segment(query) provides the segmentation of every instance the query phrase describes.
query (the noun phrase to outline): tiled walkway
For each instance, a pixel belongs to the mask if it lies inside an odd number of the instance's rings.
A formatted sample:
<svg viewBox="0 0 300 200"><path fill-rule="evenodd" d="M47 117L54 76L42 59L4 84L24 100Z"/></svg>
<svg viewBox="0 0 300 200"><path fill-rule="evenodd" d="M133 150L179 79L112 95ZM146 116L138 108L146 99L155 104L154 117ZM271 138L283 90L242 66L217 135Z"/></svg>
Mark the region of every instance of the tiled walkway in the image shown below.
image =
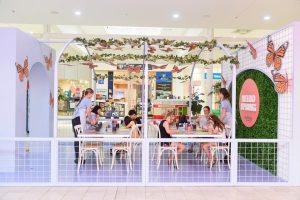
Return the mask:
<svg viewBox="0 0 300 200"><path fill-rule="evenodd" d="M37 199L46 200L46 199L53 200L97 200L143 200L147 199L152 200L284 200L282 199L291 200L300 200L300 187L0 187L0 199L3 200L39 200Z"/></svg>

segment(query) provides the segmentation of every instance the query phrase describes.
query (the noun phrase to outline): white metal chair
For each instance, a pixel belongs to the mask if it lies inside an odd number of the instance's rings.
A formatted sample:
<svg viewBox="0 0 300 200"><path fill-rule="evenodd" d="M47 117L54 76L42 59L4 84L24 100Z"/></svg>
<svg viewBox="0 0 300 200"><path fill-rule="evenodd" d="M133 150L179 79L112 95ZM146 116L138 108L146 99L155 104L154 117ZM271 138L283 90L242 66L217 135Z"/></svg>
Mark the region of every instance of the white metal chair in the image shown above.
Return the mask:
<svg viewBox="0 0 300 200"><path fill-rule="evenodd" d="M156 128L157 125L155 125L152 123L148 123L148 130L147 128L148 132L148 138L159 138L159 137L158 133L159 134ZM154 145L152 156L151 162L152 160L153 162L156 155L157 150L158 151L157 149L160 144L159 142L155 142Z"/></svg>
<svg viewBox="0 0 300 200"><path fill-rule="evenodd" d="M142 124L137 124L132 127L132 132L133 136L130 137L134 138L143 138L143 136L140 130L140 127L142 127ZM135 155L137 147L140 145L140 142L134 142L133 144L132 155L132 160L134 164L135 161Z"/></svg>
<svg viewBox="0 0 300 200"><path fill-rule="evenodd" d="M103 147L102 148L102 144L89 142L79 142L79 155L77 168L77 172L79 172L81 166L86 158L86 154L92 152L90 153L94 153L96 158L97 172L99 169L99 165L102 165L103 161L102 154L101 152ZM83 134L82 127L81 125L76 125L74 128L76 132L78 137Z"/></svg>
<svg viewBox="0 0 300 200"><path fill-rule="evenodd" d="M214 158L215 153L216 155L216 162L218 166L220 172L220 164L219 153L217 152L221 151L221 158L224 164L224 152L227 157L227 163L230 170L230 157L229 159L230 153L230 142L220 142L222 143L217 143L217 146L214 146L210 148L210 151L212 155L212 158ZM229 127L225 127L225 133L226 135L230 140L231 136L231 129ZM210 169L212 166L212 162L210 165Z"/></svg>
<svg viewBox="0 0 300 200"><path fill-rule="evenodd" d="M163 152L168 151L172 154L171 157L171 163L173 167L175 161L176 168L179 169L177 155L177 147L169 146L162 146L162 144L163 143L159 142L156 148L157 150L157 168L158 170L160 165L161 159ZM159 127L156 124L155 127L158 137L161 138L161 135Z"/></svg>
<svg viewBox="0 0 300 200"><path fill-rule="evenodd" d="M200 153L200 160L201 162L204 161L206 156L203 149L202 150L200 144L202 143L199 143L199 147L196 152L195 154L195 158L197 158Z"/></svg>
<svg viewBox="0 0 300 200"><path fill-rule="evenodd" d="M128 168L127 166L127 171L132 170L132 157L131 159L133 148L132 141L130 141L128 142L121 143L115 144L113 145L112 150L112 158L111 169L112 169L114 165L116 160L116 156L117 152L121 152L123 151L125 152L127 164L130 166ZM134 137L133 130L135 128L131 128L130 133L130 138L132 138Z"/></svg>

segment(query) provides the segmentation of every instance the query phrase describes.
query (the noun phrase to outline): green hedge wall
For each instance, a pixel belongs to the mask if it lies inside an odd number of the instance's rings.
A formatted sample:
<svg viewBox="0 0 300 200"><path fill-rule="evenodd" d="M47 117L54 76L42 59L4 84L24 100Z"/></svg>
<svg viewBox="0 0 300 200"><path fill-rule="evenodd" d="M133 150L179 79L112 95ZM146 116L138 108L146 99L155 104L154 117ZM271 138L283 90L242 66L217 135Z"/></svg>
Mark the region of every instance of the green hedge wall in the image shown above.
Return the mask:
<svg viewBox="0 0 300 200"><path fill-rule="evenodd" d="M238 75L237 80L237 101L236 118L237 122L236 133L237 138L276 139L277 137L277 127L278 105L278 95L274 89L274 85L272 81L266 75L259 71L255 70L247 70ZM239 111L239 107L238 105L241 88L246 79L250 78L256 82L259 91L260 97L260 106L259 115L257 120L254 126L250 128L246 127L242 122ZM259 166L267 170L276 176L277 172L277 148L276 144L264 143L239 143L239 154L249 160L255 163Z"/></svg>

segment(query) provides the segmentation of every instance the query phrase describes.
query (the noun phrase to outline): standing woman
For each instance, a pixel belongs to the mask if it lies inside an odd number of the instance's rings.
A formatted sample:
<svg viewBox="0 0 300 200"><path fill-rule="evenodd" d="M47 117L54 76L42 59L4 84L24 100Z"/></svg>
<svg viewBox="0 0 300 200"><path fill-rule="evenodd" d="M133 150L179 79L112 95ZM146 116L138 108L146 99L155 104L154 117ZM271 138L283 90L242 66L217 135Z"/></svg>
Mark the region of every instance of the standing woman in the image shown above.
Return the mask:
<svg viewBox="0 0 300 200"><path fill-rule="evenodd" d="M94 93L94 91L90 88L85 89L87 90L83 90L81 99L80 100L76 108L72 118L72 124L73 128L74 136L77 137L77 133L75 131L74 127L81 124L82 126L83 132L86 128L86 116L87 116L91 124L91 125L95 125L95 121L92 117L91 112L91 108L92 104L91 99ZM74 145L75 154L75 158L74 162L77 164L78 163L79 151L79 142L75 140Z"/></svg>
<svg viewBox="0 0 300 200"><path fill-rule="evenodd" d="M221 103L221 115L220 119L225 125L226 126L231 127L232 120L232 113L231 104L229 100L230 95L226 88L221 88L219 91L219 95Z"/></svg>

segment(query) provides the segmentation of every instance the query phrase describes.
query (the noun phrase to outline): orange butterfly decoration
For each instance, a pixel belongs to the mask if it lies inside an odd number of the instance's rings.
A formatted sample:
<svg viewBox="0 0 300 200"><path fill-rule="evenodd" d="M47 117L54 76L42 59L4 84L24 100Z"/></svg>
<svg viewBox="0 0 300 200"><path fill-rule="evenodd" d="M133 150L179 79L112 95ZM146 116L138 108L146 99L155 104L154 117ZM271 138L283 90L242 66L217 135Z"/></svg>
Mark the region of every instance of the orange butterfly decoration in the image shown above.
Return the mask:
<svg viewBox="0 0 300 200"><path fill-rule="evenodd" d="M266 58L266 63L269 68L273 63L274 65L274 69L278 71L279 70L281 69L282 62L281 58L283 58L285 54L289 44L289 42L287 41L283 44L275 51L274 46L274 44L271 38L271 36L268 36L267 52L268 50L269 54L268 52Z"/></svg>
<svg viewBox="0 0 300 200"><path fill-rule="evenodd" d="M154 53L156 51L155 47L151 46L149 46L148 52L150 53Z"/></svg>
<svg viewBox="0 0 300 200"><path fill-rule="evenodd" d="M171 71L171 72L176 73L174 72L178 73L182 72L186 67L187 69L187 66L180 69L179 68L179 67L175 65Z"/></svg>
<svg viewBox="0 0 300 200"><path fill-rule="evenodd" d="M152 68L155 69L167 69L165 68L169 65L167 64L159 66L155 65L152 65Z"/></svg>
<svg viewBox="0 0 300 200"><path fill-rule="evenodd" d="M15 63L16 68L19 75L19 78L21 82L24 80L24 75L27 79L29 76L28 61L28 57L26 57L25 61L24 59L24 64L23 68L20 64Z"/></svg>
<svg viewBox="0 0 300 200"><path fill-rule="evenodd" d="M188 45L187 46L189 52L197 47L197 43L192 43Z"/></svg>
<svg viewBox="0 0 300 200"><path fill-rule="evenodd" d="M165 48L167 49L162 49L160 50L165 52L166 52L166 53L174 51L169 47Z"/></svg>
<svg viewBox="0 0 300 200"><path fill-rule="evenodd" d="M93 69L98 66L99 65L97 65L90 61L86 62L81 64L89 66L90 69Z"/></svg>
<svg viewBox="0 0 300 200"><path fill-rule="evenodd" d="M246 40L247 43L249 48L250 54L251 54L253 59L256 59L257 57L257 52L253 45Z"/></svg>
<svg viewBox="0 0 300 200"><path fill-rule="evenodd" d="M130 65L128 65L128 69L129 73L135 72L136 73L140 73L141 69L141 65L136 66Z"/></svg>
<svg viewBox="0 0 300 200"><path fill-rule="evenodd" d="M274 87L276 92L281 94L287 92L288 88L288 77L287 72L285 78L282 74L278 73L275 73L275 70L271 70L271 71L275 85Z"/></svg>
<svg viewBox="0 0 300 200"><path fill-rule="evenodd" d="M52 52L51 50L49 57L45 56L44 57L44 58L48 72L52 67L52 63L53 65L52 58Z"/></svg>
<svg viewBox="0 0 300 200"><path fill-rule="evenodd" d="M53 97L51 92L50 91L49 104L51 107L54 107L54 97Z"/></svg>

